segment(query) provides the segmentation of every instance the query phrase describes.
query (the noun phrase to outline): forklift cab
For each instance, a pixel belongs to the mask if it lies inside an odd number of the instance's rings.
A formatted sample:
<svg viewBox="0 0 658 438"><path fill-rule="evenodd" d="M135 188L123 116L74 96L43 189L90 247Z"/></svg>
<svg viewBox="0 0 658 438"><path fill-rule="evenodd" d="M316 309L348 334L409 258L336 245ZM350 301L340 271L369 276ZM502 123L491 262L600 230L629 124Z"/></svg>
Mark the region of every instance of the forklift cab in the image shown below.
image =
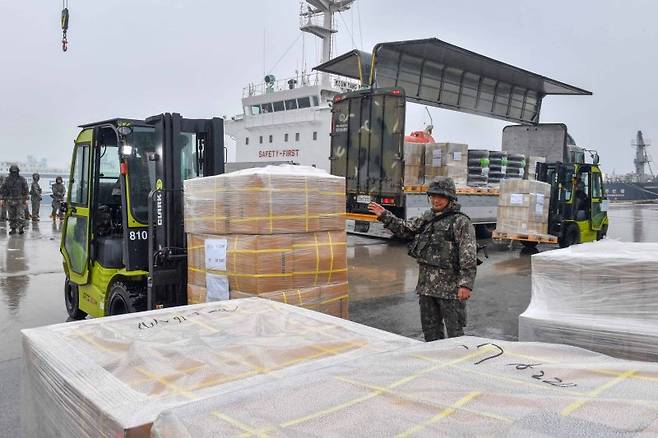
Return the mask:
<svg viewBox="0 0 658 438"><path fill-rule="evenodd" d="M578 163L538 163L537 179L551 184L551 196L549 206L549 220L548 229L549 233L556 236L561 247L567 247L573 244L593 241L602 239L607 234L608 220L607 216L608 204L605 194L602 174L598 164Z"/></svg>
<svg viewBox="0 0 658 438"><path fill-rule="evenodd" d="M114 119L80 126L82 130L76 139L73 153L60 250L62 254L65 274L65 302L70 318L77 319L90 315L95 317L176 305L186 304L186 256L183 226L183 180L224 172L223 119L194 120L182 118L179 114L166 113L143 120Z"/></svg>

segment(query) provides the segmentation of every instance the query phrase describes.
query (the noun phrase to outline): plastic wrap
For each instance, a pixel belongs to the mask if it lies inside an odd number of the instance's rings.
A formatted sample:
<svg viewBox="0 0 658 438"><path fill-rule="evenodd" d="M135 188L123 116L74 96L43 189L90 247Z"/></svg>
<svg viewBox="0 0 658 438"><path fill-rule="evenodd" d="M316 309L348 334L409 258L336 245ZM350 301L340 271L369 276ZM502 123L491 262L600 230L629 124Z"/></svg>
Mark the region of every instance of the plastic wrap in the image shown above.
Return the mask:
<svg viewBox="0 0 658 438"><path fill-rule="evenodd" d="M468 150L468 171L467 184L470 186L483 186L488 183L489 167L489 150L474 149L472 150Z"/></svg>
<svg viewBox="0 0 658 438"><path fill-rule="evenodd" d="M387 353L373 355L258 387L250 388L165 411L154 421L153 438L194 438L230 436L309 437L462 437L466 436L529 437L584 437L655 436L658 432L658 385L656 364L619 360L577 348L558 345L508 342L474 337L462 337L423 344Z"/></svg>
<svg viewBox="0 0 658 438"><path fill-rule="evenodd" d="M443 158L441 175L452 178L454 182L457 186L467 186L468 166L468 147L466 144L452 143L440 143L443 153Z"/></svg>
<svg viewBox="0 0 658 438"><path fill-rule="evenodd" d="M445 147L437 143L426 143L425 147L424 170L425 184L429 185L436 177L441 176L441 172L443 164L444 154Z"/></svg>
<svg viewBox="0 0 658 438"><path fill-rule="evenodd" d="M562 343L579 346L618 357L645 360L658 361L658 243L629 243L610 240L603 240L539 254L532 256L532 299L527 309L519 318L519 339L524 340Z"/></svg>
<svg viewBox="0 0 658 438"><path fill-rule="evenodd" d="M272 301L253 298L138 313L23 330L25 373L26 410L22 418L25 437L148 437L152 422L162 410L248 387L307 373L311 370L418 343L413 340L333 317Z"/></svg>
<svg viewBox="0 0 658 438"><path fill-rule="evenodd" d="M536 173L537 163L544 163L546 159L544 157L532 156L528 156L525 172L525 179L532 180L536 180L537 176Z"/></svg>
<svg viewBox="0 0 658 438"><path fill-rule="evenodd" d="M500 189L499 202L497 210L497 217L496 230L503 233L518 234L546 235L548 231L548 215L551 185L543 182L517 179L507 179L500 182Z"/></svg>
<svg viewBox="0 0 658 438"><path fill-rule="evenodd" d="M514 154L510 153L507 157L506 178L509 179L524 178L526 165L526 159L524 155L520 154Z"/></svg>
<svg viewBox="0 0 658 438"><path fill-rule="evenodd" d="M228 291L232 290L255 294L347 282L346 232L342 231L328 231L313 233L264 235L206 235L188 234L188 284L208 287L210 296L219 299L228 299Z"/></svg>
<svg viewBox="0 0 658 438"><path fill-rule="evenodd" d="M333 176L319 169L303 166L282 165L248 169L216 176L186 180L184 184L185 218L185 230L189 233L229 234L260 234L299 233L345 229L345 178Z"/></svg>
<svg viewBox="0 0 658 438"><path fill-rule="evenodd" d="M425 168L425 143L404 142L404 182L405 186L420 185L424 184L425 178L424 174Z"/></svg>
<svg viewBox="0 0 658 438"><path fill-rule="evenodd" d="M489 151L489 172L488 179L489 184L494 185L498 185L502 179L506 179L506 175L508 160L508 156L507 152L497 151Z"/></svg>

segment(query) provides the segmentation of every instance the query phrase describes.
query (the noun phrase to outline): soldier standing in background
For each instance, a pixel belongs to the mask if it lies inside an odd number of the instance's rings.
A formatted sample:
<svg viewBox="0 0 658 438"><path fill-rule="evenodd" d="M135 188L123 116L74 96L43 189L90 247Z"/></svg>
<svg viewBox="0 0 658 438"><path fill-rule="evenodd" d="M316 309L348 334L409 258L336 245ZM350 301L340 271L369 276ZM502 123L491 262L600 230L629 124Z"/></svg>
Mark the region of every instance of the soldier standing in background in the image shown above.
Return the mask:
<svg viewBox="0 0 658 438"><path fill-rule="evenodd" d="M42 198L42 190L39 184L40 177L39 173L34 173L32 176L33 180L31 184L30 191L30 195L32 210L32 221L37 223L40 219L39 218L40 205Z"/></svg>
<svg viewBox="0 0 658 438"><path fill-rule="evenodd" d="M466 314L465 301L469 299L476 275L477 257L477 248L474 228L468 216L461 212L457 199L455 185L452 179L447 177L440 177L431 183L427 192L432 207L421 216L408 220L401 220L377 203L370 203L368 209L396 236L412 240L409 247L409 255L417 260L419 267L419 276L416 291L419 297L422 331L427 342L444 338L444 325L449 338L463 335L463 329L466 324Z"/></svg>
<svg viewBox="0 0 658 438"><path fill-rule="evenodd" d="M24 234L24 209L26 208L29 191L25 178L19 175L19 169L17 165L10 166L10 173L0 188L0 194L3 200L2 205L6 204L10 223L10 230L9 234L15 234L17 229L19 234Z"/></svg>
<svg viewBox="0 0 658 438"><path fill-rule="evenodd" d="M52 211L51 216L54 222L57 218L62 219L63 215L61 209L62 202L64 202L65 196L65 189L62 178L58 176L56 179L56 183L52 185L52 195L53 199L52 206Z"/></svg>
<svg viewBox="0 0 658 438"><path fill-rule="evenodd" d="M6 222L7 220L7 212L6 207L4 203L4 199L0 194L0 221L2 222ZM0 175L0 188L3 185L6 178L4 175Z"/></svg>

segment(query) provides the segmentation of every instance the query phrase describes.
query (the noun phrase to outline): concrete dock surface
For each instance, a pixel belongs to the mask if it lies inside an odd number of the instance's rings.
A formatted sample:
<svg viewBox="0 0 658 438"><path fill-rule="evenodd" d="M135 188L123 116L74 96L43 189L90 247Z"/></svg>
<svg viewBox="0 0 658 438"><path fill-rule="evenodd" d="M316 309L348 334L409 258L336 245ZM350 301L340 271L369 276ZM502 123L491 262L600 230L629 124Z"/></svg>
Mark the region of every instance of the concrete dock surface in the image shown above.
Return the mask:
<svg viewBox="0 0 658 438"><path fill-rule="evenodd" d="M20 436L21 329L67 321L63 290L64 277L59 246L61 235L61 222L44 221L27 226L25 234L9 236L6 223L0 222L0 358L0 436ZM407 254L406 244L357 236L348 236L348 258L350 289L350 320L413 338L422 339L417 298L414 292L417 276L417 264ZM509 246L490 242L488 247L489 257L479 268L474 291L469 301L466 334L497 339L516 340L518 331L518 315L524 311L530 300L530 254L522 250L520 245ZM632 242L658 242L658 205L613 204L609 212L610 226L608 238ZM541 245L537 251L547 251L557 247Z"/></svg>

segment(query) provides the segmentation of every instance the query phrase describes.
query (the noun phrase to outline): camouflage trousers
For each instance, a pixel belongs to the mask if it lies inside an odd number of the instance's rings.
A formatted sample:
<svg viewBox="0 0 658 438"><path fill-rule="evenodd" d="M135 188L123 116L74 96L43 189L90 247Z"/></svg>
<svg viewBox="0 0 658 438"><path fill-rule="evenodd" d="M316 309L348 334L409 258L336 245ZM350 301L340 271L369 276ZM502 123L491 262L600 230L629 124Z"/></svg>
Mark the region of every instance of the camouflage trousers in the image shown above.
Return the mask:
<svg viewBox="0 0 658 438"><path fill-rule="evenodd" d="M466 325L466 311L465 302L457 299L447 299L424 295L419 295L419 300L421 320L421 324L425 340L427 342L445 338L444 329L444 324L448 338L463 336L463 329Z"/></svg>
<svg viewBox="0 0 658 438"><path fill-rule="evenodd" d="M31 199L32 211L31 215L34 222L35 221L39 219L41 197L32 197Z"/></svg>
<svg viewBox="0 0 658 438"><path fill-rule="evenodd" d="M8 218L10 225L10 229L14 230L17 229L24 229L24 210L25 208L23 203L18 201L9 201L7 206Z"/></svg>

